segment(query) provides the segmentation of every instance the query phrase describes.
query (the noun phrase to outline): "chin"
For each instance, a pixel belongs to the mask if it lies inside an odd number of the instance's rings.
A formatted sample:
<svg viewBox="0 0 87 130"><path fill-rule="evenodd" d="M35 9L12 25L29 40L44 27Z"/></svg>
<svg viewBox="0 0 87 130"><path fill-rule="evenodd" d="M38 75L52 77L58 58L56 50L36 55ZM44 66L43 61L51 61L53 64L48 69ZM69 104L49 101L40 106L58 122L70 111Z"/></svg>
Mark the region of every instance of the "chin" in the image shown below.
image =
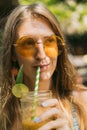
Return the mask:
<svg viewBox="0 0 87 130"><path fill-rule="evenodd" d="M50 79L51 79L51 75L49 74L41 74L40 77L40 81L46 81Z"/></svg>

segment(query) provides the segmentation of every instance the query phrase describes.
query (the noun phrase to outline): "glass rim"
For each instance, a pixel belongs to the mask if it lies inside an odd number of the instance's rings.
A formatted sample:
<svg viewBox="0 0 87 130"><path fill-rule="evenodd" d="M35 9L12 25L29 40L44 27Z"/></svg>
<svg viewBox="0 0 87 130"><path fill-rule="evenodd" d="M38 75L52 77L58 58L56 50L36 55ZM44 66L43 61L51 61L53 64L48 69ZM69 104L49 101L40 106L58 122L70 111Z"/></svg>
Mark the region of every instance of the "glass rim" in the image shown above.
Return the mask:
<svg viewBox="0 0 87 130"><path fill-rule="evenodd" d="M35 98L35 97L36 96L36 98L39 98L37 99L41 98L45 98L47 96L48 97L52 97L52 91L50 90L41 90L37 92L37 95L35 95L33 94L36 92L32 91L28 91L30 92L28 94L24 94L24 96L19 100L23 101L27 100L25 101Z"/></svg>

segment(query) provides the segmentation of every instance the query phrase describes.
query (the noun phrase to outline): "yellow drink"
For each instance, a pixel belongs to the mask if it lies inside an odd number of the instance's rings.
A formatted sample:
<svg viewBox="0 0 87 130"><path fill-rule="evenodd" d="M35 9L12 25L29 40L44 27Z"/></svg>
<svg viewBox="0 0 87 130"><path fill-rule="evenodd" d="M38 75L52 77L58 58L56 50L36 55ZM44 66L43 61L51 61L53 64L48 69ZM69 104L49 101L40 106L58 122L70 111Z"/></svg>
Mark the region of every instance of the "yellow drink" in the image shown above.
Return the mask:
<svg viewBox="0 0 87 130"><path fill-rule="evenodd" d="M31 122L26 119L26 120L22 122L23 128L23 130L38 130L38 128L39 128L48 122L50 119L46 121L38 123Z"/></svg>
<svg viewBox="0 0 87 130"><path fill-rule="evenodd" d="M51 94L50 91L46 91L48 92L40 92L39 91L38 96L37 100L38 98L37 104L34 110L35 111L31 111L33 110L33 108L32 104L34 99L32 98L34 98L32 94L33 94L33 92L29 92L29 95L28 95L21 100L22 115L22 122L23 130L38 130L38 128L39 128L45 124L49 121L53 119L48 119L45 121L36 123L32 118L32 114L33 114L35 118L36 117L40 116L44 111L45 113L45 111L50 109L50 107L42 107L41 104L42 102L50 98L51 98Z"/></svg>

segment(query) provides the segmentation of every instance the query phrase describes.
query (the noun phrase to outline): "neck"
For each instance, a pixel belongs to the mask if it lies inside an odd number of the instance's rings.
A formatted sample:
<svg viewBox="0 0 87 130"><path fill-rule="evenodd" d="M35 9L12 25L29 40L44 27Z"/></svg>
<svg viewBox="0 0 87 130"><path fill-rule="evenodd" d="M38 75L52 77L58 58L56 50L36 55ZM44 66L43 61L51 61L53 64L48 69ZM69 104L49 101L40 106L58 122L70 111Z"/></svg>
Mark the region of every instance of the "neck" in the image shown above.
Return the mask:
<svg viewBox="0 0 87 130"><path fill-rule="evenodd" d="M47 90L51 89L52 84L52 80L50 79L51 80L40 81L39 86L39 91L42 90Z"/></svg>
<svg viewBox="0 0 87 130"><path fill-rule="evenodd" d="M40 81L39 84L39 88L38 89L39 91L43 90L47 90L51 89L52 85L52 79L50 79L48 80ZM24 84L28 86L30 91L33 91L35 86L35 81L34 80L30 80L27 76L24 76Z"/></svg>

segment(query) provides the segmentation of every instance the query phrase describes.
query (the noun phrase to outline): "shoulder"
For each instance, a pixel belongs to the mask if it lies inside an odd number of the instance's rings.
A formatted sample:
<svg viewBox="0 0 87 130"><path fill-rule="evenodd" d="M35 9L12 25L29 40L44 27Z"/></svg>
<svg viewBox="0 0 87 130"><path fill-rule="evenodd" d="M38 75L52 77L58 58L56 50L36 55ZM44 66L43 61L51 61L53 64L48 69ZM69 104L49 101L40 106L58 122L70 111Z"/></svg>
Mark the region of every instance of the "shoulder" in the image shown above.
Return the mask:
<svg viewBox="0 0 87 130"><path fill-rule="evenodd" d="M79 85L78 87L79 89L74 91L73 94L74 97L78 100L84 105L87 107L87 87L83 86L84 85Z"/></svg>

